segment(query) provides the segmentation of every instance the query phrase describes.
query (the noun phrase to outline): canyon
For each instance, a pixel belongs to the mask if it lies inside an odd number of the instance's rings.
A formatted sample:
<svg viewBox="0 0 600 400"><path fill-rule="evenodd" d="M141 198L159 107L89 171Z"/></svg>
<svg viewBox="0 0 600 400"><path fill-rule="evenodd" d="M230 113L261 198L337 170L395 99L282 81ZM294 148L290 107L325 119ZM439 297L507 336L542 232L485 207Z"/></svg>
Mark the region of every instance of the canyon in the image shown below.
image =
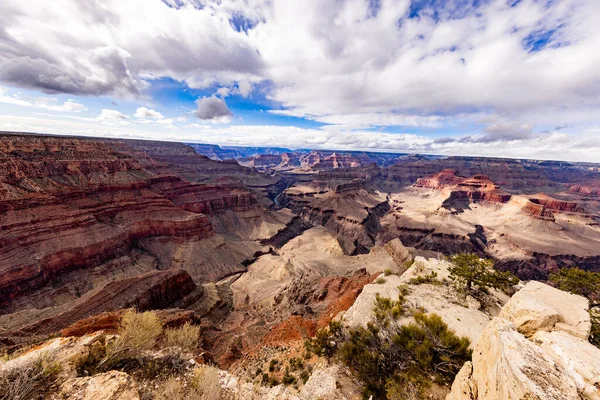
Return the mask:
<svg viewBox="0 0 600 400"><path fill-rule="evenodd" d="M267 371L270 360L302 357L304 342L334 320L353 327L367 324L376 294L397 298L399 285L411 286L410 306L439 314L449 327L470 340L475 351L486 343L501 353L494 341L512 340L533 353L541 351L556 364L562 362L546 349L555 342L574 347L581 345L549 329L525 334L507 310L538 281L547 281L550 274L570 266L600 273L600 168L597 164L364 152L223 147L205 144L8 133L0 133L0 352L15 357L59 334L72 346L95 335L113 334L125 309L154 310L166 324L192 322L201 326L202 357L220 368L220 376L238 391L250 390L242 382L257 382L256 370ZM489 304L474 306L472 300L461 298L450 285L411 285L410 279L433 271L440 280L449 279L447 256L466 251L493 260L497 269L510 272L523 281L510 295L495 293ZM329 364L314 355L304 361L314 369L311 377L296 388L260 388L262 398L310 398L321 389L318 379L333 383L325 398L353 397L360 386L342 366ZM489 365L476 356L460 373L454 386L441 388L437 398L471 389L470 398L478 398L473 391L502 393L507 388L489 387ZM593 392L587 382L584 386L565 383L564 393ZM542 390L520 387L510 391L519 394ZM574 306L580 312L588 307L582 303ZM501 365L504 370L513 371L512 365Z"/></svg>

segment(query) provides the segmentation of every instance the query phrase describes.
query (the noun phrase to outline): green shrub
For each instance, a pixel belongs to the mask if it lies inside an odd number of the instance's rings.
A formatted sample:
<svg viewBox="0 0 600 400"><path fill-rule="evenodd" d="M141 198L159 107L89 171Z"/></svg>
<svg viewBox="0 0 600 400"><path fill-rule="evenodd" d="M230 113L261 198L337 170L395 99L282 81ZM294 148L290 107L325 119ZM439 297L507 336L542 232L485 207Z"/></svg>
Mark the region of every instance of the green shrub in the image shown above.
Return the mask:
<svg viewBox="0 0 600 400"><path fill-rule="evenodd" d="M441 285L442 283L437 278L437 272L433 271L429 274L423 275L419 275L409 280L409 283L415 285L426 284Z"/></svg>
<svg viewBox="0 0 600 400"><path fill-rule="evenodd" d="M466 253L462 254L456 254L448 259L453 265L449 268L450 278L456 282L469 292L476 288L484 292L491 288L505 290L511 286L517 284L519 280L509 272L502 272L495 270L493 261L488 259L482 259L474 253Z"/></svg>
<svg viewBox="0 0 600 400"><path fill-rule="evenodd" d="M390 269L385 269L384 272L384 276L388 276L393 274L393 271Z"/></svg>
<svg viewBox="0 0 600 400"><path fill-rule="evenodd" d="M165 338L165 345L168 347L178 347L184 350L190 350L194 348L198 345L200 334L200 329L198 326L194 326L187 322L186 324L178 328L169 329L165 330L164 334Z"/></svg>
<svg viewBox="0 0 600 400"><path fill-rule="evenodd" d="M376 320L381 323L385 324L389 323L389 318L396 319L405 314L404 306L405 300L404 295L400 293L396 302L388 298L382 297L377 292L375 300L375 306L373 312Z"/></svg>
<svg viewBox="0 0 600 400"><path fill-rule="evenodd" d="M385 284L387 282L385 278L381 277L380 277L375 280L375 284Z"/></svg>
<svg viewBox="0 0 600 400"><path fill-rule="evenodd" d="M334 321L330 321L328 326L317 331L317 332L314 338L305 342L305 346L307 350L319 356L331 357L337 348L337 344L341 338L342 330L342 326L340 322Z"/></svg>
<svg viewBox="0 0 600 400"><path fill-rule="evenodd" d="M558 272L550 275L549 280L559 289L586 297L590 302L590 313L592 325L592 329L589 338L589 342L600 348L600 311L597 310L600 309L600 273L596 272L586 271L579 268L563 268Z"/></svg>
<svg viewBox="0 0 600 400"><path fill-rule="evenodd" d="M278 363L278 360L276 359L272 359L270 362L269 367L269 371L271 372L275 371L275 368Z"/></svg>
<svg viewBox="0 0 600 400"><path fill-rule="evenodd" d="M304 369L304 364L301 358L292 358L289 360L289 364L292 371Z"/></svg>
<svg viewBox="0 0 600 400"><path fill-rule="evenodd" d="M300 378L304 384L305 383L308 381L308 380L310 376L309 372L305 370L303 370L300 374Z"/></svg>
<svg viewBox="0 0 600 400"><path fill-rule="evenodd" d="M564 268L550 275L549 279L559 289L583 296L589 299L592 305L600 304L600 272L594 272L588 271L578 268Z"/></svg>
<svg viewBox="0 0 600 400"><path fill-rule="evenodd" d="M281 383L287 386L292 384L296 383L296 378L293 376L289 374L289 370L286 368L284 376L283 375Z"/></svg>
<svg viewBox="0 0 600 400"><path fill-rule="evenodd" d="M439 316L416 313L414 323L401 326L396 324L378 325L373 323L349 331L348 338L340 349L341 358L347 366L351 368L365 385L365 396L372 395L376 398L383 398L388 390L399 393L404 390L419 393L428 383L419 380L419 376L428 376L433 374L443 381L450 382L462 366L471 356L468 339L459 337L449 329ZM390 382L389 377L395 377Z"/></svg>
<svg viewBox="0 0 600 400"><path fill-rule="evenodd" d="M600 348L600 316L596 314L591 314L591 325L592 323L589 339L590 343L599 348Z"/></svg>
<svg viewBox="0 0 600 400"><path fill-rule="evenodd" d="M406 296L410 293L410 289L408 285L406 284L402 284L397 287L397 288L399 292L402 296Z"/></svg>

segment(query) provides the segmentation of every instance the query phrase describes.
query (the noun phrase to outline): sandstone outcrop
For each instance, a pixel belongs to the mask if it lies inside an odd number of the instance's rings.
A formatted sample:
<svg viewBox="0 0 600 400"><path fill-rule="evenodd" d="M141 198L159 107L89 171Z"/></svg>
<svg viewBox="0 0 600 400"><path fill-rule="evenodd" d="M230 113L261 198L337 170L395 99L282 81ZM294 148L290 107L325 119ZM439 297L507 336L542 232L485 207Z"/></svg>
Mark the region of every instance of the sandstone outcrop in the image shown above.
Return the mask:
<svg viewBox="0 0 600 400"><path fill-rule="evenodd" d="M492 316L496 315L502 305L508 300L508 296L498 292L492 293L486 308L473 299L466 298L457 291L449 282L448 262L443 260L427 259L420 257L416 257L412 266L399 276L394 274L383 277L383 282L377 280L373 283L365 286L353 305L343 314L342 321L349 326L355 326L364 325L373 319L372 309L377 295L395 300L399 294L399 286L406 285L409 293L405 295L406 303L410 309L421 309L427 313L434 313L440 315L446 324L460 336L465 336L470 339L472 347L476 345L482 333ZM413 278L431 275L435 273L435 280L438 284L427 283L417 284L411 282ZM413 319L409 317L400 319L401 324L410 323Z"/></svg>
<svg viewBox="0 0 600 400"><path fill-rule="evenodd" d="M457 376L447 400L470 399L507 399L600 399L600 350L587 342L589 326L588 304L586 298L566 293L538 282L530 282L509 300L498 316L487 325L474 349L472 363L466 363Z"/></svg>
<svg viewBox="0 0 600 400"><path fill-rule="evenodd" d="M574 336L585 339L589 336L591 327L590 316L587 310L589 306L587 299L551 287L540 282L532 281L510 298L498 316L512 322L520 333L528 337L539 331L565 331Z"/></svg>
<svg viewBox="0 0 600 400"><path fill-rule="evenodd" d="M131 376L126 373L118 371L110 371L105 373L95 375L91 377L85 377L69 379L62 384L57 394L51 400L140 400L137 385Z"/></svg>

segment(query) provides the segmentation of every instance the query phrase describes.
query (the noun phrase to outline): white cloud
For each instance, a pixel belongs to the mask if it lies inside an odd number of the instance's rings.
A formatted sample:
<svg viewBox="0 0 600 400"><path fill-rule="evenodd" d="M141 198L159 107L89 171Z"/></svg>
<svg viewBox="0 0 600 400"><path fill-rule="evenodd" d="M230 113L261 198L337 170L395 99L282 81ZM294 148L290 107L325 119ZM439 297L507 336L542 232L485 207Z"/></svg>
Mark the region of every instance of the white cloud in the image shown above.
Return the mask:
<svg viewBox="0 0 600 400"><path fill-rule="evenodd" d="M48 101L45 99L38 99L36 102L36 106L39 108L51 111L62 112L77 112L86 111L87 107L82 104L77 102L74 100L70 99L66 101L61 105L52 104L54 101Z"/></svg>
<svg viewBox="0 0 600 400"><path fill-rule="evenodd" d="M0 103L8 104L25 107L38 108L51 111L62 112L79 112L88 110L84 105L70 98L61 105L56 104L57 99L49 97L39 97L29 100L22 99L18 93L11 94L10 91L0 87Z"/></svg>
<svg viewBox="0 0 600 400"><path fill-rule="evenodd" d="M303 130L300 135L307 144L378 147L410 145L423 151L469 154L561 156L562 140L569 139L564 158L577 148L581 157L596 155L592 132L600 132L600 36L596 25L600 17L600 2L593 0L521 0L511 7L506 0L417 2L437 9L422 11L417 18L410 18L411 0L381 0L375 8L369 0L326 2L316 0L254 1L146 0L83 2L72 0L27 3L11 0L0 3L0 80L15 87L98 96L128 97L148 95L147 87L165 76L186 83L190 88L214 90L216 95L199 99L194 115L207 122L231 122L233 114L224 100L230 96L252 97L259 90L282 109L273 113L299 117L327 124L323 129ZM170 120L154 110L134 114L137 119L95 117L103 124L142 124L147 127L175 126L186 121ZM63 104L49 103L0 92L0 103L58 111L84 111L83 105L69 100ZM448 137L435 140L420 135L417 142L402 134L368 133L364 130L389 126L432 132L443 128ZM246 139L253 144L284 140L281 135L254 133ZM224 141L236 137L230 127L219 129L209 126L215 136L220 131ZM277 128L289 135L294 128Z"/></svg>
<svg viewBox="0 0 600 400"><path fill-rule="evenodd" d="M0 7L0 23L3 28L0 41L7 51L0 52L0 79L15 85L51 93L59 92L90 95L111 95L121 97L138 97L145 86L143 79L169 77L186 82L192 87L206 87L217 82L232 84L239 80L256 80L262 68L262 61L246 34L235 30L230 23L232 10L216 4L197 7L191 2L183 2L180 8L169 7L160 0L109 0L101 3L72 0L58 0L51 2L24 3L17 1L4 2Z"/></svg>
<svg viewBox="0 0 600 400"><path fill-rule="evenodd" d="M134 115L134 116L138 118L149 119L163 119L163 117L161 113L153 109L149 109L145 107L139 107Z"/></svg>
<svg viewBox="0 0 600 400"><path fill-rule="evenodd" d="M318 129L306 129L290 126L256 126L244 125L240 126L194 123L185 125L176 130L170 130L154 124L145 125L141 128L130 124L121 124L117 122L128 122L127 118L114 110L104 110L101 115L105 123L99 123L99 117L89 119L74 117L68 119L47 117L27 117L0 115L0 130L25 130L61 134L71 134L95 136L136 138L231 145L251 146L262 143L280 147L352 150L384 151L449 155L498 156L522 158L555 159L575 161L600 161L600 130L592 130L580 132L576 135L565 132L554 132L533 135L526 139L514 140L503 142L482 142L474 139L463 141L458 140L442 143L426 136L415 134L396 134L368 131L330 132Z"/></svg>

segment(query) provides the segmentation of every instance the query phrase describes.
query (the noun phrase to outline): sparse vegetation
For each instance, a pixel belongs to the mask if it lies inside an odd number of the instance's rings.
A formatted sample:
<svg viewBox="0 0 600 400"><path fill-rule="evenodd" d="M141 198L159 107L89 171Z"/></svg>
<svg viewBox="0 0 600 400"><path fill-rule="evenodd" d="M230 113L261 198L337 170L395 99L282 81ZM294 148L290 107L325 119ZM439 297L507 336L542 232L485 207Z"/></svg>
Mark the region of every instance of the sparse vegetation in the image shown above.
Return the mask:
<svg viewBox="0 0 600 400"><path fill-rule="evenodd" d="M590 314L592 325L589 342L600 348L600 273L588 271L578 268L563 268L558 272L550 275L549 280L559 289L586 297L590 302Z"/></svg>
<svg viewBox="0 0 600 400"><path fill-rule="evenodd" d="M385 269L384 272L384 276L388 276L394 274L394 272L390 269Z"/></svg>
<svg viewBox="0 0 600 400"><path fill-rule="evenodd" d="M410 260L406 260L403 264L403 270L406 270L410 268L414 263L414 259L408 259Z"/></svg>
<svg viewBox="0 0 600 400"><path fill-rule="evenodd" d="M418 275L415 277L410 279L408 283L415 285L426 284L441 285L442 283L437 278L437 272L433 271L428 274L424 275Z"/></svg>
<svg viewBox="0 0 600 400"><path fill-rule="evenodd" d="M24 366L8 373L3 374L0 379L0 400L19 400L39 398L44 398L45 393L49 390L56 381L61 369L59 364L50 362L50 357L41 356Z"/></svg>
<svg viewBox="0 0 600 400"><path fill-rule="evenodd" d="M328 326L317 331L317 333L313 339L305 341L305 346L307 350L319 356L331 357L337 348L337 344L341 338L342 332L342 326L340 322L334 321L330 321Z"/></svg>
<svg viewBox="0 0 600 400"><path fill-rule="evenodd" d="M472 292L476 289L485 292L490 288L501 290L506 290L511 286L517 284L519 280L509 272L502 272L494 269L494 264L492 260L479 258L476 254L470 253L465 253L461 254L456 254L448 259L453 265L449 268L450 278L468 292Z"/></svg>
<svg viewBox="0 0 600 400"><path fill-rule="evenodd" d="M183 350L188 350L192 349L198 345L198 341L200 336L200 328L196 326L191 325L190 323L186 323L186 324L178 328L174 328L165 330L164 334L165 338L165 343L167 347L177 347Z"/></svg>
<svg viewBox="0 0 600 400"><path fill-rule="evenodd" d="M221 399L223 392L220 382L219 371L215 368L207 366L200 366L195 368L191 382L192 396L186 398L197 400L204 400Z"/></svg>
<svg viewBox="0 0 600 400"><path fill-rule="evenodd" d="M384 284L388 281L385 278L381 277L380 277L375 280L376 285L377 284Z"/></svg>
<svg viewBox="0 0 600 400"><path fill-rule="evenodd" d="M376 295L374 307L374 322L368 323L366 327L344 329L338 324L318 332L314 339L305 343L315 354L339 357L356 375L363 382L365 389L365 398L372 396L376 399L420 399L432 380L448 385L462 366L471 357L470 342L468 338L457 336L442 320L438 315L419 312L413 314L414 322L401 326L396 319L409 313L404 305L407 288L402 287L397 301Z"/></svg>
<svg viewBox="0 0 600 400"><path fill-rule="evenodd" d="M137 358L143 351L152 349L156 344L159 337L162 333L162 325L156 315L152 312L137 313L137 312L129 309L122 317L116 340L106 346L104 359L100 361L100 370L106 370L111 369L125 359Z"/></svg>
<svg viewBox="0 0 600 400"><path fill-rule="evenodd" d="M183 388L182 383L173 377L171 377L166 381L160 384L158 388L154 390L153 394L152 396L153 400L177 400L183 398L182 394Z"/></svg>

